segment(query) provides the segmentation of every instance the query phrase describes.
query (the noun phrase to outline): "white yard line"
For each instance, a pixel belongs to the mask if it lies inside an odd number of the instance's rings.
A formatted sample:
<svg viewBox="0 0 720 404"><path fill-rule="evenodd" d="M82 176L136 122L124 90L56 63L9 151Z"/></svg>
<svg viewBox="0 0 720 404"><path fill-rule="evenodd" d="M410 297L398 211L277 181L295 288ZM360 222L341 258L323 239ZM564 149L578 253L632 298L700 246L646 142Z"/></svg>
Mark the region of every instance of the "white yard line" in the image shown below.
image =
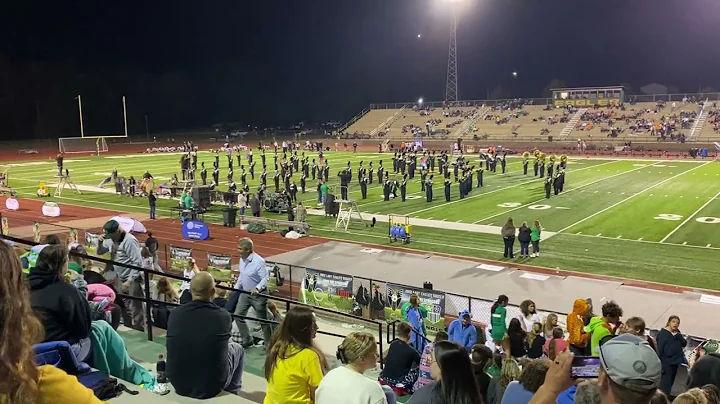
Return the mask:
<svg viewBox="0 0 720 404"><path fill-rule="evenodd" d="M598 235L592 235L572 233L567 233L563 235L570 236L597 238L625 242L639 243L650 244L654 244L668 246L674 246L692 248L707 249L716 250L720 250L720 247L717 247L686 244L674 243L662 243L658 241L645 240L641 238L636 240L626 238L618 239L614 237Z"/></svg>
<svg viewBox="0 0 720 404"><path fill-rule="evenodd" d="M469 197L448 202L439 205L433 206L413 212L407 214L408 216L417 214L426 211L433 209L445 207L445 206L456 203L491 194L497 192L513 188L523 185L525 185L542 179L533 176L533 180L523 182L510 186L504 187L491 191ZM580 168L571 172L576 172L584 170L590 169L615 162L617 160L613 160L607 162L587 167Z"/></svg>
<svg viewBox="0 0 720 404"><path fill-rule="evenodd" d="M556 232L556 234L562 233L571 228L590 219L611 209L647 191L663 184L697 169L703 167L711 162L711 161L705 163L692 168L689 170L682 172L650 186L639 192L635 193L624 199L601 210L578 221Z"/></svg>
<svg viewBox="0 0 720 404"><path fill-rule="evenodd" d="M670 232L662 239L661 238L660 243L663 243L675 233L683 226L691 220L698 214L708 205L720 196L720 192L716 194L689 216L681 223Z"/></svg>
<svg viewBox="0 0 720 404"><path fill-rule="evenodd" d="M575 190L581 189L590 185L603 181L607 180L611 178L629 173L646 168L646 166L644 166L606 177L569 189L561 194L562 195ZM547 201L547 198L543 198L518 207L509 209L497 214L478 220L472 223L475 224L500 216L504 215L511 212L536 204ZM595 191L596 193L599 191Z"/></svg>

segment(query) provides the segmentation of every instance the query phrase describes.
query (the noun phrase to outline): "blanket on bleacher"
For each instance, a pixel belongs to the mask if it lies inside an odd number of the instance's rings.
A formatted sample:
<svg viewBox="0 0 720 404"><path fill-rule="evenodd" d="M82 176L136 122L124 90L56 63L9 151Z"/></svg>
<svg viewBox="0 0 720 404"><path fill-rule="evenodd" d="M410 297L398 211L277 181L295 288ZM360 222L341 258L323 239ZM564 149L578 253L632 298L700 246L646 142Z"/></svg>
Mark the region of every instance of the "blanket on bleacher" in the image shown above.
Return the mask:
<svg viewBox="0 0 720 404"><path fill-rule="evenodd" d="M137 385L146 384L154 384L155 377L147 370L130 358L125 347L123 339L119 335L106 321L93 321L91 333L92 345L92 363L95 368L117 378Z"/></svg>

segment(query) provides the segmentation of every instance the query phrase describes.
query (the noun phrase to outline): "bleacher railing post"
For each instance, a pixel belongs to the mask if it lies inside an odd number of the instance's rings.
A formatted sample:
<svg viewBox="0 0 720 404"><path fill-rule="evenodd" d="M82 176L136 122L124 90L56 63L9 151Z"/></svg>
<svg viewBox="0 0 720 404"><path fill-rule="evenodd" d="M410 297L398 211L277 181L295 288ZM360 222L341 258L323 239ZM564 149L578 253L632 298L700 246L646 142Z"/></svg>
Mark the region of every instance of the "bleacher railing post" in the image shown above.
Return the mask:
<svg viewBox="0 0 720 404"><path fill-rule="evenodd" d="M165 243L163 246L165 253L164 257L165 265L165 271L169 271L170 270L170 266L168 260L169 254L168 247Z"/></svg>
<svg viewBox="0 0 720 404"><path fill-rule="evenodd" d="M153 341L152 319L151 308L150 284L149 276L146 270L143 272L144 284L144 293L145 313L147 329L148 339L149 341Z"/></svg>
<svg viewBox="0 0 720 404"><path fill-rule="evenodd" d="M379 357L380 361L380 364L381 370L384 366L384 359L383 340L382 323L379 323L378 326L379 335L378 333L379 341L379 347L380 353Z"/></svg>
<svg viewBox="0 0 720 404"><path fill-rule="evenodd" d="M289 271L289 283L290 295L290 299L292 299L294 295L293 294L293 285L292 270L293 266L292 265L288 265ZM286 312L290 310L290 303L288 300L286 303Z"/></svg>

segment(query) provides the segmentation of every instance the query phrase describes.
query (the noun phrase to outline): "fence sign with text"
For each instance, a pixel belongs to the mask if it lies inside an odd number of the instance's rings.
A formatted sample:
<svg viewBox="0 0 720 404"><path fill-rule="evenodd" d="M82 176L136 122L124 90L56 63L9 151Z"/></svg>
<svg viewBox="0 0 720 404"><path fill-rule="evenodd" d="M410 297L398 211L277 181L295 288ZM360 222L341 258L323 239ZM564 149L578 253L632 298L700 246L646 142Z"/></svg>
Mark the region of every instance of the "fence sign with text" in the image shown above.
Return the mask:
<svg viewBox="0 0 720 404"><path fill-rule="evenodd" d="M419 288L403 285L387 283L387 296L386 300L385 316L388 321L399 319L404 320L402 312L402 306L409 301L411 295L414 294L418 295L421 304L427 311L428 315L425 321L426 330L435 331L445 330L444 311L446 297L444 292Z"/></svg>
<svg viewBox="0 0 720 404"><path fill-rule="evenodd" d="M187 269L187 261L192 255L192 249L190 248L179 247L173 246L169 246L170 252L170 269L181 271Z"/></svg>
<svg viewBox="0 0 720 404"><path fill-rule="evenodd" d="M347 313L352 313L353 307L352 291L353 287L353 277L346 275L311 269L305 269L305 277L302 282L299 298L301 302L335 310Z"/></svg>

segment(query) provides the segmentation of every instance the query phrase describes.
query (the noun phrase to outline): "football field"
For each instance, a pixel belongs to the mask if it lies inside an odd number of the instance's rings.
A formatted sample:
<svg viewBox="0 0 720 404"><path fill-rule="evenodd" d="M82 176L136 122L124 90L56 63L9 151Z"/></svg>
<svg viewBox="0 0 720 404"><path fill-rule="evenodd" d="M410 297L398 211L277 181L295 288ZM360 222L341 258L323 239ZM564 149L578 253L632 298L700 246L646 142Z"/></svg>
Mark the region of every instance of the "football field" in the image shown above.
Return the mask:
<svg viewBox="0 0 720 404"><path fill-rule="evenodd" d="M523 175L521 158L509 159L506 174L485 171L483 188L474 187L469 196L461 200L456 182L451 187L451 201L445 201L442 177L434 177L434 200L429 203L420 188L419 175L408 183L408 199L402 203L399 198L384 202L376 174L368 188L367 199L362 199L356 175L360 160L367 169L371 160L376 171L381 161L393 180L401 177L392 173L392 155L367 152L329 152L331 191L339 184L337 173L350 162L353 171L350 192L367 220L375 215L398 214L426 220L413 227L413 241L409 248L502 260L502 241L499 236L499 228L511 216L518 227L523 222L540 221L546 233L540 258L514 261L535 265L715 289L720 289L719 269L720 249L720 163L712 160L626 160L571 158L567 164L565 190L559 195L546 199L542 180L529 174ZM116 168L121 176L140 178L147 169L156 179L156 184L166 182L179 170L179 154L129 154L94 157L82 156L67 157L66 165L74 182L82 187L84 195L77 195L66 189L58 202L134 211L146 211L147 200L114 195L111 185L104 191L94 188ZM55 160L0 162L0 170L8 172L10 185L23 197L34 197L38 182L55 183ZM371 228L354 227L347 233L334 230L334 219L311 215L308 219L315 235L382 244L387 244L387 224ZM316 182L308 178L306 193L297 197L309 207L317 204ZM227 158L220 155L220 190L226 190ZM259 155L255 152L256 169L254 181L247 175L252 191L257 188L262 167ZM273 190L273 159L270 151L266 154L268 169L268 189ZM210 153L201 152L198 159L211 169L214 158ZM173 200L160 200L159 212L177 204ZM239 184L241 171L235 161L235 181ZM208 220L217 220L220 215L210 214ZM299 187L299 173L293 177ZM317 155L308 153L311 159Z"/></svg>

